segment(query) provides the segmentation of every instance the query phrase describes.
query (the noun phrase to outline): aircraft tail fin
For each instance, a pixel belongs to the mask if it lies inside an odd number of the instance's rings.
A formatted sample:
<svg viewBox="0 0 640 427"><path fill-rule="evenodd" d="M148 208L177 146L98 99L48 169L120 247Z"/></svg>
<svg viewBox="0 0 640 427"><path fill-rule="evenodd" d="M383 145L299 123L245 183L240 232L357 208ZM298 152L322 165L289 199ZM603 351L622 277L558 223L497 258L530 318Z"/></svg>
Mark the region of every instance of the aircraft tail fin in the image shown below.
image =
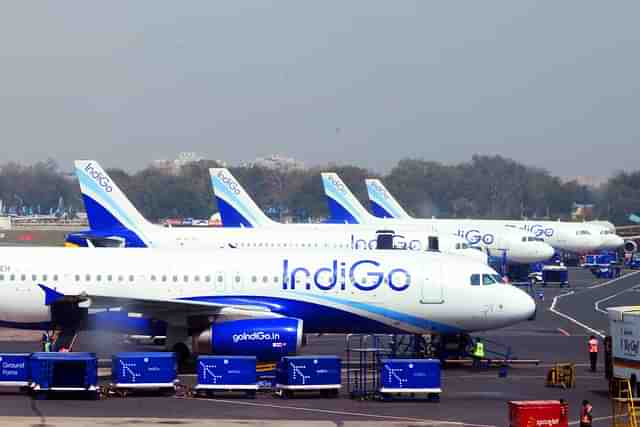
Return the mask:
<svg viewBox="0 0 640 427"><path fill-rule="evenodd" d="M325 173L321 173L324 190L328 202L331 222L341 222L353 224L366 224L372 222L372 217L355 196L336 173Z"/></svg>
<svg viewBox="0 0 640 427"><path fill-rule="evenodd" d="M125 195L97 162L92 160L76 160L75 165L75 172L78 178L90 227L93 231L116 230L127 230L134 234L141 242L146 242L144 231L154 226L145 219Z"/></svg>
<svg viewBox="0 0 640 427"><path fill-rule="evenodd" d="M367 179L365 180L370 203L370 207L374 216L381 218L410 219L411 217L402 207L386 188L382 182L378 179Z"/></svg>
<svg viewBox="0 0 640 427"><path fill-rule="evenodd" d="M264 227L277 224L266 215L233 176L227 168L210 168L210 173L211 181L221 218L224 227Z"/></svg>

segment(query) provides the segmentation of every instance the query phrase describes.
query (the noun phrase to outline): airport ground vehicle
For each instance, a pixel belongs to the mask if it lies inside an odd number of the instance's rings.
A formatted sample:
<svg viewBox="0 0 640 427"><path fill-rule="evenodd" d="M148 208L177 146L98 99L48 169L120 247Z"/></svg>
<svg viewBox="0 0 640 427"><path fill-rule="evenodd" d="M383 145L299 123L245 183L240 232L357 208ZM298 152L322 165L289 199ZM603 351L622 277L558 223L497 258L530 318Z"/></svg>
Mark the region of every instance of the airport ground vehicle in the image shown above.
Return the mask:
<svg viewBox="0 0 640 427"><path fill-rule="evenodd" d="M607 308L609 319L610 332L611 340L611 353L612 373L614 378L625 379L629 380L634 393L640 392L640 306L624 306L620 307Z"/></svg>

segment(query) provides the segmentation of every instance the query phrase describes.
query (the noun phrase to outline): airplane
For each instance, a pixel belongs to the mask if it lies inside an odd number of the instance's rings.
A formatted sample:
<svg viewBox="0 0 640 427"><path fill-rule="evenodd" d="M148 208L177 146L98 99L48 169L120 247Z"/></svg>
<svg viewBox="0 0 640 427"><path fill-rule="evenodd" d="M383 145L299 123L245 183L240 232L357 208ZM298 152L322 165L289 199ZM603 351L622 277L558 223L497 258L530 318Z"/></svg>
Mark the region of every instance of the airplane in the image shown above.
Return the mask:
<svg viewBox="0 0 640 427"><path fill-rule="evenodd" d="M317 226L305 228L303 232L289 228L261 230L253 230L246 228L225 228L183 227L175 228L156 225L146 220L97 162L90 160L74 162L90 227L90 230L67 234L65 243L66 247L114 247L197 248L205 249L216 248L256 248L339 249L368 250L375 249L379 231L386 231L378 227L356 230L345 226L329 228ZM420 233L405 233L392 236L396 247L401 248L427 250L428 246L428 236L422 229ZM486 256L453 238L439 241L441 250L453 253L467 254L486 262Z"/></svg>
<svg viewBox="0 0 640 427"><path fill-rule="evenodd" d="M434 252L382 250L366 252L330 250L261 249L240 251L214 250L108 248L70 250L63 248L0 248L0 325L39 330L83 330L89 310L101 310L116 307L126 312L140 313L146 318L167 323L167 347L183 360L193 352L257 356L259 360L272 361L296 352L301 346L303 333L382 333L439 334L466 333L500 328L533 318L536 308L535 302L527 293L511 285L502 284L500 276L486 264L471 259Z"/></svg>
<svg viewBox="0 0 640 427"><path fill-rule="evenodd" d="M274 221L263 212L227 168L210 168L211 183L224 228L253 228L263 231L271 230L277 232L306 232L313 230L322 233L345 233L350 236L357 236L366 235L373 236L383 229L379 227L363 226L356 228L350 225L338 223L326 224L284 224ZM402 231L385 229L387 233L391 234L392 246L397 249L424 250L429 249L428 236L438 237L439 245L438 250L447 253L463 255L487 262L487 255L471 248L464 239L452 234L438 234L434 228L414 227L403 227ZM352 237L351 242L351 249L376 249L377 239L372 238L367 239Z"/></svg>
<svg viewBox="0 0 640 427"><path fill-rule="evenodd" d="M365 209L336 173L322 173L322 179L331 215L334 220L343 220L352 224L365 224L378 227L385 226L399 229L418 226L436 229L444 234L454 234L467 240L470 245L480 248L490 254L496 256L505 256L508 263L521 263L525 264L544 261L550 258L554 252L553 248L528 232L520 230L509 230L504 227L478 221L464 220L423 220L401 219L395 220L379 218L372 215Z"/></svg>
<svg viewBox="0 0 640 427"><path fill-rule="evenodd" d="M506 226L523 230L533 233L536 237L542 239L555 248L572 252L585 253L605 249L616 249L624 244L624 240L615 234L615 228L611 231L607 224L598 222L580 223L555 222L551 221L488 220L478 220L477 223L488 224L499 227ZM372 211L376 217L401 219L407 221L433 221L435 220L413 218L405 211L380 180L374 179L365 180ZM455 222L456 220L438 219L434 221L444 221Z"/></svg>

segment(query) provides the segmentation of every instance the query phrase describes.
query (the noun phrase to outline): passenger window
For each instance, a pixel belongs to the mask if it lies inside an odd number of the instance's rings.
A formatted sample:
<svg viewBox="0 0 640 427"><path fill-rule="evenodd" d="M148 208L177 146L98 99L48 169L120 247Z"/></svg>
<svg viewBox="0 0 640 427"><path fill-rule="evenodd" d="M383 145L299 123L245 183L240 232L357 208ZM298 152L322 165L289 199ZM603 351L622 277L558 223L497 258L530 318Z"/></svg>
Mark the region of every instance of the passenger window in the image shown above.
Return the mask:
<svg viewBox="0 0 640 427"><path fill-rule="evenodd" d="M196 282L199 282L200 281L200 277L201 276L197 275L194 277L194 281Z"/></svg>
<svg viewBox="0 0 640 427"><path fill-rule="evenodd" d="M186 274L183 278L183 279L186 284L189 280L189 278Z"/></svg>
<svg viewBox="0 0 640 427"><path fill-rule="evenodd" d="M37 275L33 274L32 277L32 281L36 282L37 280Z"/></svg>
<svg viewBox="0 0 640 427"><path fill-rule="evenodd" d="M175 274L172 278L173 282L177 282L178 280L178 276L175 276Z"/></svg>
<svg viewBox="0 0 640 427"><path fill-rule="evenodd" d="M78 282L80 281L80 277L79 275L75 275L75 281Z"/></svg>
<svg viewBox="0 0 640 427"><path fill-rule="evenodd" d="M240 283L241 279L242 278L238 275L236 276L235 277L235 281L236 283Z"/></svg>
<svg viewBox="0 0 640 427"><path fill-rule="evenodd" d="M88 273L85 277L85 279L88 283L89 282L91 281L91 277Z"/></svg>
<svg viewBox="0 0 640 427"><path fill-rule="evenodd" d="M218 275L217 278L218 283L222 283L224 279L223 276L224 275Z"/></svg>
<svg viewBox="0 0 640 427"><path fill-rule="evenodd" d="M53 281L57 282L58 280L58 275L54 275L53 277Z"/></svg>
<svg viewBox="0 0 640 427"><path fill-rule="evenodd" d="M10 277L10 281L13 281L11 282L15 281L16 277L13 273Z"/></svg>
<svg viewBox="0 0 640 427"><path fill-rule="evenodd" d="M129 282L133 282L134 281L134 277L135 276L131 275L129 277Z"/></svg>
<svg viewBox="0 0 640 427"><path fill-rule="evenodd" d="M0 274L0 281L4 281L4 275Z"/></svg>
<svg viewBox="0 0 640 427"><path fill-rule="evenodd" d="M268 278L267 276L263 276L263 283L267 284L266 283L268 282Z"/></svg>
<svg viewBox="0 0 640 427"><path fill-rule="evenodd" d="M273 277L274 281L273 279L274 283L275 283L277 284L279 280L279 277L277 276L275 276Z"/></svg>
<svg viewBox="0 0 640 427"><path fill-rule="evenodd" d="M166 275L162 275L161 280L162 282L166 282L167 281L167 277Z"/></svg>
<svg viewBox="0 0 640 427"><path fill-rule="evenodd" d="M22 282L26 281L26 275L22 274L21 276L21 280Z"/></svg>
<svg viewBox="0 0 640 427"><path fill-rule="evenodd" d="M472 286L479 286L480 284L480 275L478 274L473 274L472 276L471 274L470 282Z"/></svg>
<svg viewBox="0 0 640 427"><path fill-rule="evenodd" d="M206 275L204 280L206 281L204 282L208 282L207 283L211 281L211 277L210 275Z"/></svg>
<svg viewBox="0 0 640 427"><path fill-rule="evenodd" d="M107 277L107 281L111 282L113 281L113 277L112 275L108 275Z"/></svg>
<svg viewBox="0 0 640 427"><path fill-rule="evenodd" d="M156 277L155 275L151 275L151 281L155 282L156 281Z"/></svg>
<svg viewBox="0 0 640 427"><path fill-rule="evenodd" d="M96 277L96 281L99 282L101 281L101 275L97 275Z"/></svg>

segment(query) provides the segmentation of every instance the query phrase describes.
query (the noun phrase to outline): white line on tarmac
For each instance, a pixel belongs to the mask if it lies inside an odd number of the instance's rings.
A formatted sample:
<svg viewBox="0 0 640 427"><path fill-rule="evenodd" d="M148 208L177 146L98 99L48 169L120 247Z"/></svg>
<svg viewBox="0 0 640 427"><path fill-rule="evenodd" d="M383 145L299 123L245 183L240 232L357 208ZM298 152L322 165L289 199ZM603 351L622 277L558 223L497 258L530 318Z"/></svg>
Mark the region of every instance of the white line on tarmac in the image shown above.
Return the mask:
<svg viewBox="0 0 640 427"><path fill-rule="evenodd" d="M558 299L571 295L572 295L576 292L572 291L565 293L557 296L553 298L552 304L549 310L555 314L566 319L575 324L603 338L606 336L600 332L577 320L572 317L565 314L555 309Z"/></svg>
<svg viewBox="0 0 640 427"><path fill-rule="evenodd" d="M365 413L352 412L300 407L271 404L265 404L242 401L237 401L218 399L199 398L196 400L200 400L223 403L259 407L265 407L277 409L293 410L320 413L335 415L354 416L403 421L407 421L438 424L443 424L459 426L482 427L495 427L491 425L473 424L462 422L448 421L423 419L417 418L380 415ZM175 397L178 399L188 399L183 397Z"/></svg>
<svg viewBox="0 0 640 427"><path fill-rule="evenodd" d="M614 418L613 416L608 416L604 417L597 417L592 419L592 421L599 421L608 420ZM581 422L579 420L577 421L572 421L567 424L571 425L577 425Z"/></svg>
<svg viewBox="0 0 640 427"><path fill-rule="evenodd" d="M608 281L595 285L589 287L586 289L596 289L602 287L603 287L621 279L630 277L631 276L640 273L640 271L633 271L635 272L628 273Z"/></svg>
<svg viewBox="0 0 640 427"><path fill-rule="evenodd" d="M595 310L604 314L607 314L607 311L600 308L600 304L604 302L608 301L618 296L631 290L636 289L640 287L640 285L636 285L632 287L614 294L602 299L595 302L594 304L594 308Z"/></svg>

